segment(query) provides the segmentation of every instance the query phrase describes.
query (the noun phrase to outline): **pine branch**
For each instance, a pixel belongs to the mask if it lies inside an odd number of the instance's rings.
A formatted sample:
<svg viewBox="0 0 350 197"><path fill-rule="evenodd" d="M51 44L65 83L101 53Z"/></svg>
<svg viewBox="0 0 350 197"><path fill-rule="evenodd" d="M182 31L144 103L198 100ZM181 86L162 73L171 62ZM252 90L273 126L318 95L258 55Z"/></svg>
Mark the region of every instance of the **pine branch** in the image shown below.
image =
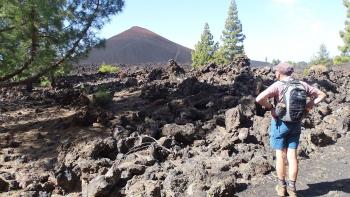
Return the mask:
<svg viewBox="0 0 350 197"><path fill-rule="evenodd" d="M31 58L27 59L22 66L22 67L13 72L1 77L0 78L0 82L2 82L8 80L17 75L21 73L26 69L27 69L32 62L33 62L34 58L32 55Z"/></svg>
<svg viewBox="0 0 350 197"><path fill-rule="evenodd" d="M21 85L29 83L39 79L42 76L48 72L58 67L75 52L75 50L78 46L80 42L84 37L87 33L90 28L91 27L94 20L97 16L97 13L99 9L100 5L100 1L98 0L96 4L96 8L95 8L93 13L90 16L87 21L87 23L82 31L78 34L78 38L77 39L74 43L71 49L68 50L64 57L52 64L45 69L44 69L32 76L22 80L14 82L2 83L1 82L0 87L9 87Z"/></svg>
<svg viewBox="0 0 350 197"><path fill-rule="evenodd" d="M8 27L1 29L0 28L0 33L3 33L4 32L13 30L15 27L13 26L9 27Z"/></svg>
<svg viewBox="0 0 350 197"><path fill-rule="evenodd" d="M5 31L10 31L16 28L15 26L8 26L10 27L6 27L2 29L0 29L0 33L7 32ZM27 21L24 21L24 22L19 25L22 26L23 26L27 24Z"/></svg>
<svg viewBox="0 0 350 197"><path fill-rule="evenodd" d="M31 43L30 54L30 58L25 61L21 67L13 72L6 75L2 77L0 77L0 82L2 82L8 80L17 75L20 74L31 65L35 58L37 53L37 45L38 47L37 38L37 30L34 23L35 19L35 11L33 6L30 14L31 22Z"/></svg>

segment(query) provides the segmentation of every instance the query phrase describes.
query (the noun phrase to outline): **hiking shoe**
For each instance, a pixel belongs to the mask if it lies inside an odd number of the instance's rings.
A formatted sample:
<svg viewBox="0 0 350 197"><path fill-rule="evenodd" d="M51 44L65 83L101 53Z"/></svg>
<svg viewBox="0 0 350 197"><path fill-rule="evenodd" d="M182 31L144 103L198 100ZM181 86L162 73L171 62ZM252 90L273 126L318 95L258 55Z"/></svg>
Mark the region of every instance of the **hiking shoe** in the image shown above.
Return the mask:
<svg viewBox="0 0 350 197"><path fill-rule="evenodd" d="M296 191L288 187L287 188L287 192L290 197L297 197L297 195Z"/></svg>
<svg viewBox="0 0 350 197"><path fill-rule="evenodd" d="M284 197L286 193L286 186L284 186L286 185L282 186L278 184L279 185L276 185L275 189L277 193L278 196L283 196Z"/></svg>

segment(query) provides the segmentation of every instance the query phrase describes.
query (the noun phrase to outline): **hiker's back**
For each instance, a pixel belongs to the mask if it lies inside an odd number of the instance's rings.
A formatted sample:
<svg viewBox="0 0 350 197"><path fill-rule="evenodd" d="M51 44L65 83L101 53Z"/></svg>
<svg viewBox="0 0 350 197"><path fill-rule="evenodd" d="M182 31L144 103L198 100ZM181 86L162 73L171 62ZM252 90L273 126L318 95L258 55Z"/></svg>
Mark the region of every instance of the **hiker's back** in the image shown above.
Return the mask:
<svg viewBox="0 0 350 197"><path fill-rule="evenodd" d="M283 88L281 93L281 97L278 103L281 103L285 109L285 111L281 110L282 113L279 118L283 121L288 122L299 122L301 121L303 117L305 112L307 99L307 95L306 90L304 86L301 82L297 80L292 79L287 81L282 81L283 85Z"/></svg>

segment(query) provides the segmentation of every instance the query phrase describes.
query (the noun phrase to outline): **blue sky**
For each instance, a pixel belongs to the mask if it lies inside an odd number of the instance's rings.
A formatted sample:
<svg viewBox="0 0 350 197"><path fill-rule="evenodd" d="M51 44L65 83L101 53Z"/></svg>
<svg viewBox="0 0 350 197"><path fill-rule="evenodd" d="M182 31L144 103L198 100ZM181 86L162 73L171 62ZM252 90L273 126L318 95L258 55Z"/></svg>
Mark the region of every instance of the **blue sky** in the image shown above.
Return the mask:
<svg viewBox="0 0 350 197"><path fill-rule="evenodd" d="M243 32L246 36L244 43L246 53L251 59L258 60L265 60L266 57L270 61L277 58L283 61L309 61L317 52L321 44L324 43L332 56L338 55L339 52L337 47L343 43L339 35L339 31L344 29L344 23L346 19L346 9L341 0L236 0L239 17L243 26ZM122 13L113 17L109 24L105 25L100 34L101 37L108 38L128 29L133 26L140 26L148 29L168 39L185 46L193 49L200 38L205 22L209 23L210 29L216 41L220 41L221 33L224 27L230 0L126 0L126 4Z"/></svg>

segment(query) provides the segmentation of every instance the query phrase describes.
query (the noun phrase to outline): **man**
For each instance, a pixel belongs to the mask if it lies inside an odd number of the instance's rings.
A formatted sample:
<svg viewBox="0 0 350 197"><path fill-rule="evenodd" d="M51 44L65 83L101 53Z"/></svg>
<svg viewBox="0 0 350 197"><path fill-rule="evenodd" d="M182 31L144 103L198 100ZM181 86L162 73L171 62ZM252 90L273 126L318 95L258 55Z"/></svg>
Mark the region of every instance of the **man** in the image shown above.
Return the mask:
<svg viewBox="0 0 350 197"><path fill-rule="evenodd" d="M283 103L284 95L287 82L293 80L291 76L294 70L292 65L285 63L281 63L274 67L274 68L277 81L257 96L256 101L266 109L271 111L272 117L270 131L270 143L272 148L276 150L276 168L278 179L278 183L276 187L277 194L280 196L285 196L286 192L291 196L297 196L295 184L297 177L298 171L297 148L298 147L301 130L301 121L291 122L281 120L280 113L269 101L270 98L274 98L275 104L280 105L277 103ZM326 94L318 89L311 86L304 82L300 81L300 84L303 86L307 96L311 98L309 102L306 105L305 111L309 111L315 105L325 99ZM289 176L288 187L286 181L285 156L286 157L289 165L288 174Z"/></svg>

